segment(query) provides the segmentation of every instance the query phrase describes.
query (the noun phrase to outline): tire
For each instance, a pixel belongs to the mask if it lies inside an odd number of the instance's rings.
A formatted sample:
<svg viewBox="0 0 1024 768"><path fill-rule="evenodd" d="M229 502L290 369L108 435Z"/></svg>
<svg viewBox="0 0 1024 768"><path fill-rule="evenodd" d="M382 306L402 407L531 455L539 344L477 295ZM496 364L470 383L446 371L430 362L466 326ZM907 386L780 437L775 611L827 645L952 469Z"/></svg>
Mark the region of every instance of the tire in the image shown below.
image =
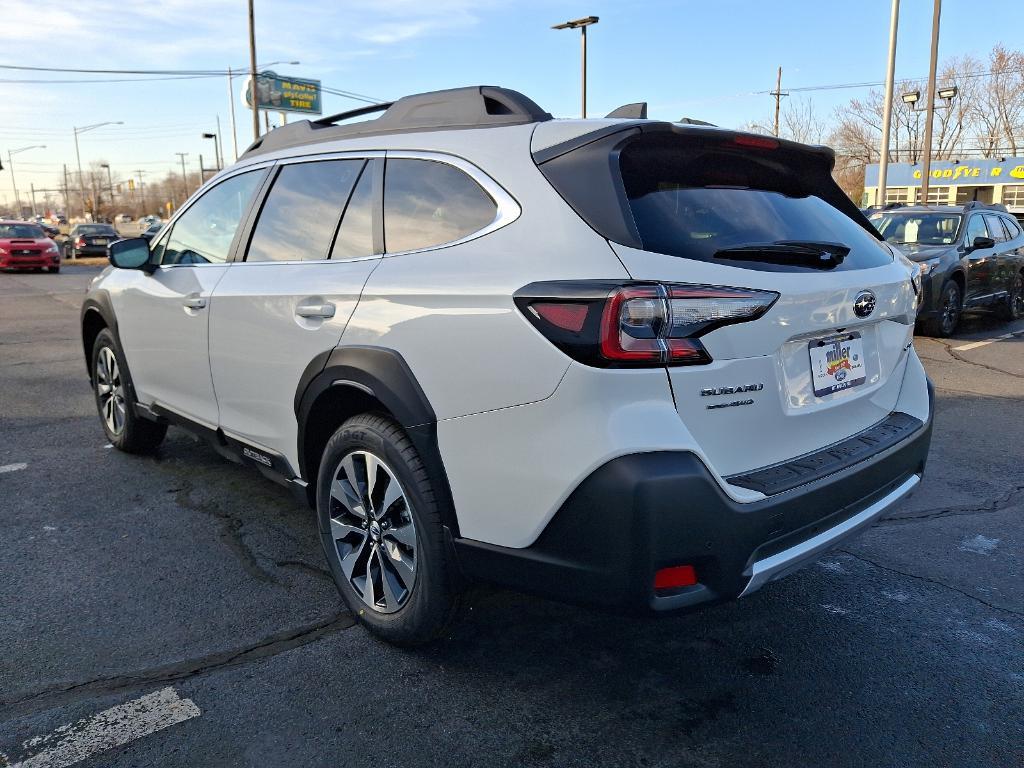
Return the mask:
<svg viewBox="0 0 1024 768"><path fill-rule="evenodd" d="M1024 316L1024 273L1018 273L1014 279L1010 289L1010 293L1005 303L1000 306L997 311L1000 318L1006 321L1011 322L1019 319Z"/></svg>
<svg viewBox="0 0 1024 768"><path fill-rule="evenodd" d="M119 450L129 453L148 453L161 443L166 433L167 425L148 420L136 414L134 404L131 399L128 375L124 357L112 333L106 327L97 336L93 346L91 364L94 395L102 427L110 443Z"/></svg>
<svg viewBox="0 0 1024 768"><path fill-rule="evenodd" d="M940 295L938 316L928 323L928 328L930 335L943 338L951 336L955 331L959 323L962 310L962 296L958 283L950 279L944 286Z"/></svg>
<svg viewBox="0 0 1024 768"><path fill-rule="evenodd" d="M389 642L410 647L437 639L456 616L459 600L435 493L418 453L402 428L387 416L363 413L346 421L331 437L323 452L317 483L317 514L324 552L339 592L353 615L371 632Z"/></svg>
<svg viewBox="0 0 1024 768"><path fill-rule="evenodd" d="M54 266L56 267L52 267L48 268L48 272L51 274L56 274L60 272L60 267L58 266Z"/></svg>

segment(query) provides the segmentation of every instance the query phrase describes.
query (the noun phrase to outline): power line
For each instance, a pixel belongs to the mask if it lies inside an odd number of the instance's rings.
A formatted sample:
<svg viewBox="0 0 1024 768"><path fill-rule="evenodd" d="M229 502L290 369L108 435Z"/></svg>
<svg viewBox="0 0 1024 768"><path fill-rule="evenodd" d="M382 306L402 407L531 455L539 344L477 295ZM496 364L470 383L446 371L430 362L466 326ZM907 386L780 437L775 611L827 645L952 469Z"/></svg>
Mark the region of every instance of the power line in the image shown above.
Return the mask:
<svg viewBox="0 0 1024 768"><path fill-rule="evenodd" d="M801 92L835 90L884 86L883 81L873 81L871 82L861 82L833 84L788 88L787 92ZM1024 73L1024 68L1012 68L1010 69L994 70L982 72L966 73L958 73L949 78L939 78L944 81L948 80L967 79L986 77L1002 74L1017 74ZM906 78L894 81L901 84L921 82L926 78ZM771 90L755 91L755 95L774 95Z"/></svg>

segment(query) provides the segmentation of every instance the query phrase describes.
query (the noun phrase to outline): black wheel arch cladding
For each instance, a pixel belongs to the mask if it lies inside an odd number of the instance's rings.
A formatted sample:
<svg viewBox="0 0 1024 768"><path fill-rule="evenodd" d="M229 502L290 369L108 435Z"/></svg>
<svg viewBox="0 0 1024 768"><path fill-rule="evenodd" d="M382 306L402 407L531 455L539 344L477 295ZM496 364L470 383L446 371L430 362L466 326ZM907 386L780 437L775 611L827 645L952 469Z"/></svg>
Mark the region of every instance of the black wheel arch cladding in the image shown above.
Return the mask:
<svg viewBox="0 0 1024 768"><path fill-rule="evenodd" d="M320 354L311 360L300 377L294 399L294 407L298 425L297 443L300 473L307 482L316 484L316 476L306 477L313 457L307 455L307 427L317 402L326 394L334 391L351 392L354 398L371 398L380 403L406 432L419 454L434 487L443 522L454 537L459 533L450 487L438 445L435 412L408 364L399 352L389 348L366 346L347 346L333 349Z"/></svg>

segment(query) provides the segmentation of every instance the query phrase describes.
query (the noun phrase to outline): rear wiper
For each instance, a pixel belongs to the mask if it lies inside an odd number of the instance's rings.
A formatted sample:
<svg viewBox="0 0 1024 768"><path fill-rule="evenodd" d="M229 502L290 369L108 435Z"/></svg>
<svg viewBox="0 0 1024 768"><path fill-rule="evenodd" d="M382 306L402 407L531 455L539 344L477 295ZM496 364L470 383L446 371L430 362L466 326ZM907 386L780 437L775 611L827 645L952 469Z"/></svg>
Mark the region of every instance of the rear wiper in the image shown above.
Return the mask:
<svg viewBox="0 0 1024 768"><path fill-rule="evenodd" d="M769 243L744 245L715 251L714 258L784 264L795 264L820 269L832 269L840 265L851 250L840 243L809 241L786 240Z"/></svg>

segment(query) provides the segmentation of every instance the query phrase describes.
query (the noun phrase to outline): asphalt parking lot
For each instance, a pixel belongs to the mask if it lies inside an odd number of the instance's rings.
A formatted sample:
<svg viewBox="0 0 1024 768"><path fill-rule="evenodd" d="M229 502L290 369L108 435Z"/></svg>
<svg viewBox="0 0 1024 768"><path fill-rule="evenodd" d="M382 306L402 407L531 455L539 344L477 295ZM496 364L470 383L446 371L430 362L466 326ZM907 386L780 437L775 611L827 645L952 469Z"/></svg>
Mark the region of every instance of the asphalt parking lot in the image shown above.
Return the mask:
<svg viewBox="0 0 1024 768"><path fill-rule="evenodd" d="M983 317L968 319L954 340L917 339L917 347L937 388L937 417L928 474L918 492L881 524L799 573L739 602L684 616L636 621L504 592L481 589L448 639L424 650L404 651L381 644L352 624L321 561L313 514L285 491L174 428L155 457L133 457L111 450L98 426L79 343L78 310L86 283L99 269L68 265L60 274L0 274L0 729L0 766L421 766L535 765L540 766L1022 766L1024 758L1024 320L1011 327Z"/></svg>

